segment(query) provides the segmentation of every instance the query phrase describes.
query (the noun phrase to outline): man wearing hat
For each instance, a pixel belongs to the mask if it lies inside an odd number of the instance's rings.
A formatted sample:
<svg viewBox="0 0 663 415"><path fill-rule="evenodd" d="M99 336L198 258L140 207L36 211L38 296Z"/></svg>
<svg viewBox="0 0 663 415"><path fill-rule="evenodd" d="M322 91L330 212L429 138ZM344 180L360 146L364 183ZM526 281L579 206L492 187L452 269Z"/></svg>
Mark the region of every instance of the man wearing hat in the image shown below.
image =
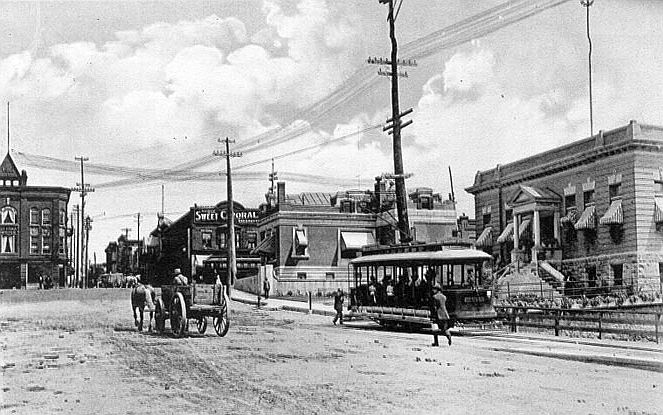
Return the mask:
<svg viewBox="0 0 663 415"><path fill-rule="evenodd" d="M451 336L449 330L449 315L446 308L446 296L442 293L442 289L438 282L433 286L433 293L431 305L431 316L433 325L432 330L434 338L432 346L439 347L438 336L439 331L442 331L448 340L448 345L452 344Z"/></svg>
<svg viewBox="0 0 663 415"><path fill-rule="evenodd" d="M182 275L181 271L179 268L175 269L173 273L174 275L172 283L174 285L187 285L188 283L188 279L183 275Z"/></svg>

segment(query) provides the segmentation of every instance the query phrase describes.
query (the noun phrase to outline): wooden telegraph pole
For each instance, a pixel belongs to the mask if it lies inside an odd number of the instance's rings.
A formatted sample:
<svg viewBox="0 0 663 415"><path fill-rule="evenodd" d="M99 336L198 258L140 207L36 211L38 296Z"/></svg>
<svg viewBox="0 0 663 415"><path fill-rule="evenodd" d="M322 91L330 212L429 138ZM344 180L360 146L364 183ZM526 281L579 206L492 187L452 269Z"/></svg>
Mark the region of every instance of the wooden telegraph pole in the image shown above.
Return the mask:
<svg viewBox="0 0 663 415"><path fill-rule="evenodd" d="M416 66L416 60L398 60L398 47L395 32L395 23L400 7L395 13L394 8L394 0L378 0L382 4L387 4L389 8L388 17L391 46L391 59L375 58L368 57L368 64L389 65L390 71L379 70L377 74L391 77L391 91L392 117L387 120L387 125L383 130L393 134L394 177L396 190L396 200L398 216L398 226L401 242L410 242L412 238L410 232L407 208L407 199L405 183L406 174L404 175L401 139L401 130L412 123L412 120L402 123L401 118L411 113L412 108L400 114L399 105L398 82L398 76L407 77L407 72L398 72L398 66Z"/></svg>
<svg viewBox="0 0 663 415"><path fill-rule="evenodd" d="M228 295L230 296L232 288L236 280L237 269L236 262L235 240L234 219L234 212L232 186L231 166L230 157L242 157L242 152L230 152L229 145L235 142L227 137L224 139L218 139L218 143L225 143L225 151L216 150L212 153L216 156L224 156L226 160L227 192L227 222L228 234L227 247L228 251L227 256L227 278L226 282L228 287Z"/></svg>
<svg viewBox="0 0 663 415"><path fill-rule="evenodd" d="M85 197L87 193L94 192L94 189L84 182L84 162L89 160L89 158L83 156L77 157L74 159L81 162L81 182L76 184L78 185L71 190L80 192L81 201L80 212L80 221L79 234L80 232L79 246L81 262L83 262L84 253L87 248L81 245L85 243L85 237L86 227L84 222L85 220ZM87 280L87 257L81 267L81 278L86 284Z"/></svg>

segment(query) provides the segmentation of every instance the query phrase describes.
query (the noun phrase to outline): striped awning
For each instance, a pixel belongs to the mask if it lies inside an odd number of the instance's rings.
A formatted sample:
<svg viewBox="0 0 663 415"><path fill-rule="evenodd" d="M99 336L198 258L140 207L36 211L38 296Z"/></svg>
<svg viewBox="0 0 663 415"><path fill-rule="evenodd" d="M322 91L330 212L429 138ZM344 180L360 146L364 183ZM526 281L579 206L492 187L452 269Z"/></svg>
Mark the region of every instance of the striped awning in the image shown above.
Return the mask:
<svg viewBox="0 0 663 415"><path fill-rule="evenodd" d="M505 243L509 241L513 240L514 225L513 222L509 222L505 228L499 236L497 240L498 243Z"/></svg>
<svg viewBox="0 0 663 415"><path fill-rule="evenodd" d="M488 226L482 232L475 242L475 246L480 247L488 247L492 246L493 243L492 238L492 227Z"/></svg>
<svg viewBox="0 0 663 415"><path fill-rule="evenodd" d="M604 215L598 220L601 225L614 225L623 223L623 217L622 202L620 198L611 202L610 206Z"/></svg>
<svg viewBox="0 0 663 415"><path fill-rule="evenodd" d="M531 222L531 219L525 219L520 223L519 232L519 237L521 237L528 228Z"/></svg>
<svg viewBox="0 0 663 415"><path fill-rule="evenodd" d="M655 212L654 219L655 223L663 223L663 197L655 197Z"/></svg>
<svg viewBox="0 0 663 415"><path fill-rule="evenodd" d="M591 229L595 229L596 225L595 210L595 205L592 205L585 208L581 216L574 226L576 230Z"/></svg>
<svg viewBox="0 0 663 415"><path fill-rule="evenodd" d="M570 223L571 225L575 225L575 224L578 220L580 216L580 215L578 211L575 207L569 209L566 215L561 218L560 219L560 223Z"/></svg>

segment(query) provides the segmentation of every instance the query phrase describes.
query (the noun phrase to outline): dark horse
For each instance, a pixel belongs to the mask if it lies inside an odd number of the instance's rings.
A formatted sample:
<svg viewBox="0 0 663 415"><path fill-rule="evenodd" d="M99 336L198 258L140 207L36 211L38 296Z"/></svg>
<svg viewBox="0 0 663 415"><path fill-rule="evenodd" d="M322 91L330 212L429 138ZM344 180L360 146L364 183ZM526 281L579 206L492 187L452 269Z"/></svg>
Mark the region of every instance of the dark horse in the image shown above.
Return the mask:
<svg viewBox="0 0 663 415"><path fill-rule="evenodd" d="M144 285L139 282L137 286L132 289L131 296L132 309L136 328L137 326L139 331L142 331L143 327L143 316L144 310L149 311L150 320L149 321L148 331L152 331L152 322L154 314L156 298L156 294L154 288L150 285ZM140 316L140 320L138 319L137 308Z"/></svg>

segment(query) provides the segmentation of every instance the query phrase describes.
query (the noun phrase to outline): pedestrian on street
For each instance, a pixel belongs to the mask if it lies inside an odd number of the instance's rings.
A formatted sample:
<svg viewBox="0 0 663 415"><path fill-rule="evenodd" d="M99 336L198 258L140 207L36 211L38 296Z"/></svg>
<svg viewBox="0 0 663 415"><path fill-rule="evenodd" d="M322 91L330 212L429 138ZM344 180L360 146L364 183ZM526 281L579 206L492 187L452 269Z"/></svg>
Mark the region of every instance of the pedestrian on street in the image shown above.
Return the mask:
<svg viewBox="0 0 663 415"><path fill-rule="evenodd" d="M339 287L334 296L334 308L336 312L336 315L333 320L333 324L336 325L336 321L340 321L341 326L343 323L343 311L344 293Z"/></svg>
<svg viewBox="0 0 663 415"><path fill-rule="evenodd" d="M268 278L265 276L263 285L264 297L267 300L269 297L270 288L271 288Z"/></svg>
<svg viewBox="0 0 663 415"><path fill-rule="evenodd" d="M435 284L433 288L433 294L431 304L432 334L433 332L434 339L432 346L436 347L439 346L438 337L440 331L442 331L447 338L449 346L453 343L451 337L449 330L450 327L449 322L449 315L446 308L446 296L443 295L441 286L439 284Z"/></svg>

